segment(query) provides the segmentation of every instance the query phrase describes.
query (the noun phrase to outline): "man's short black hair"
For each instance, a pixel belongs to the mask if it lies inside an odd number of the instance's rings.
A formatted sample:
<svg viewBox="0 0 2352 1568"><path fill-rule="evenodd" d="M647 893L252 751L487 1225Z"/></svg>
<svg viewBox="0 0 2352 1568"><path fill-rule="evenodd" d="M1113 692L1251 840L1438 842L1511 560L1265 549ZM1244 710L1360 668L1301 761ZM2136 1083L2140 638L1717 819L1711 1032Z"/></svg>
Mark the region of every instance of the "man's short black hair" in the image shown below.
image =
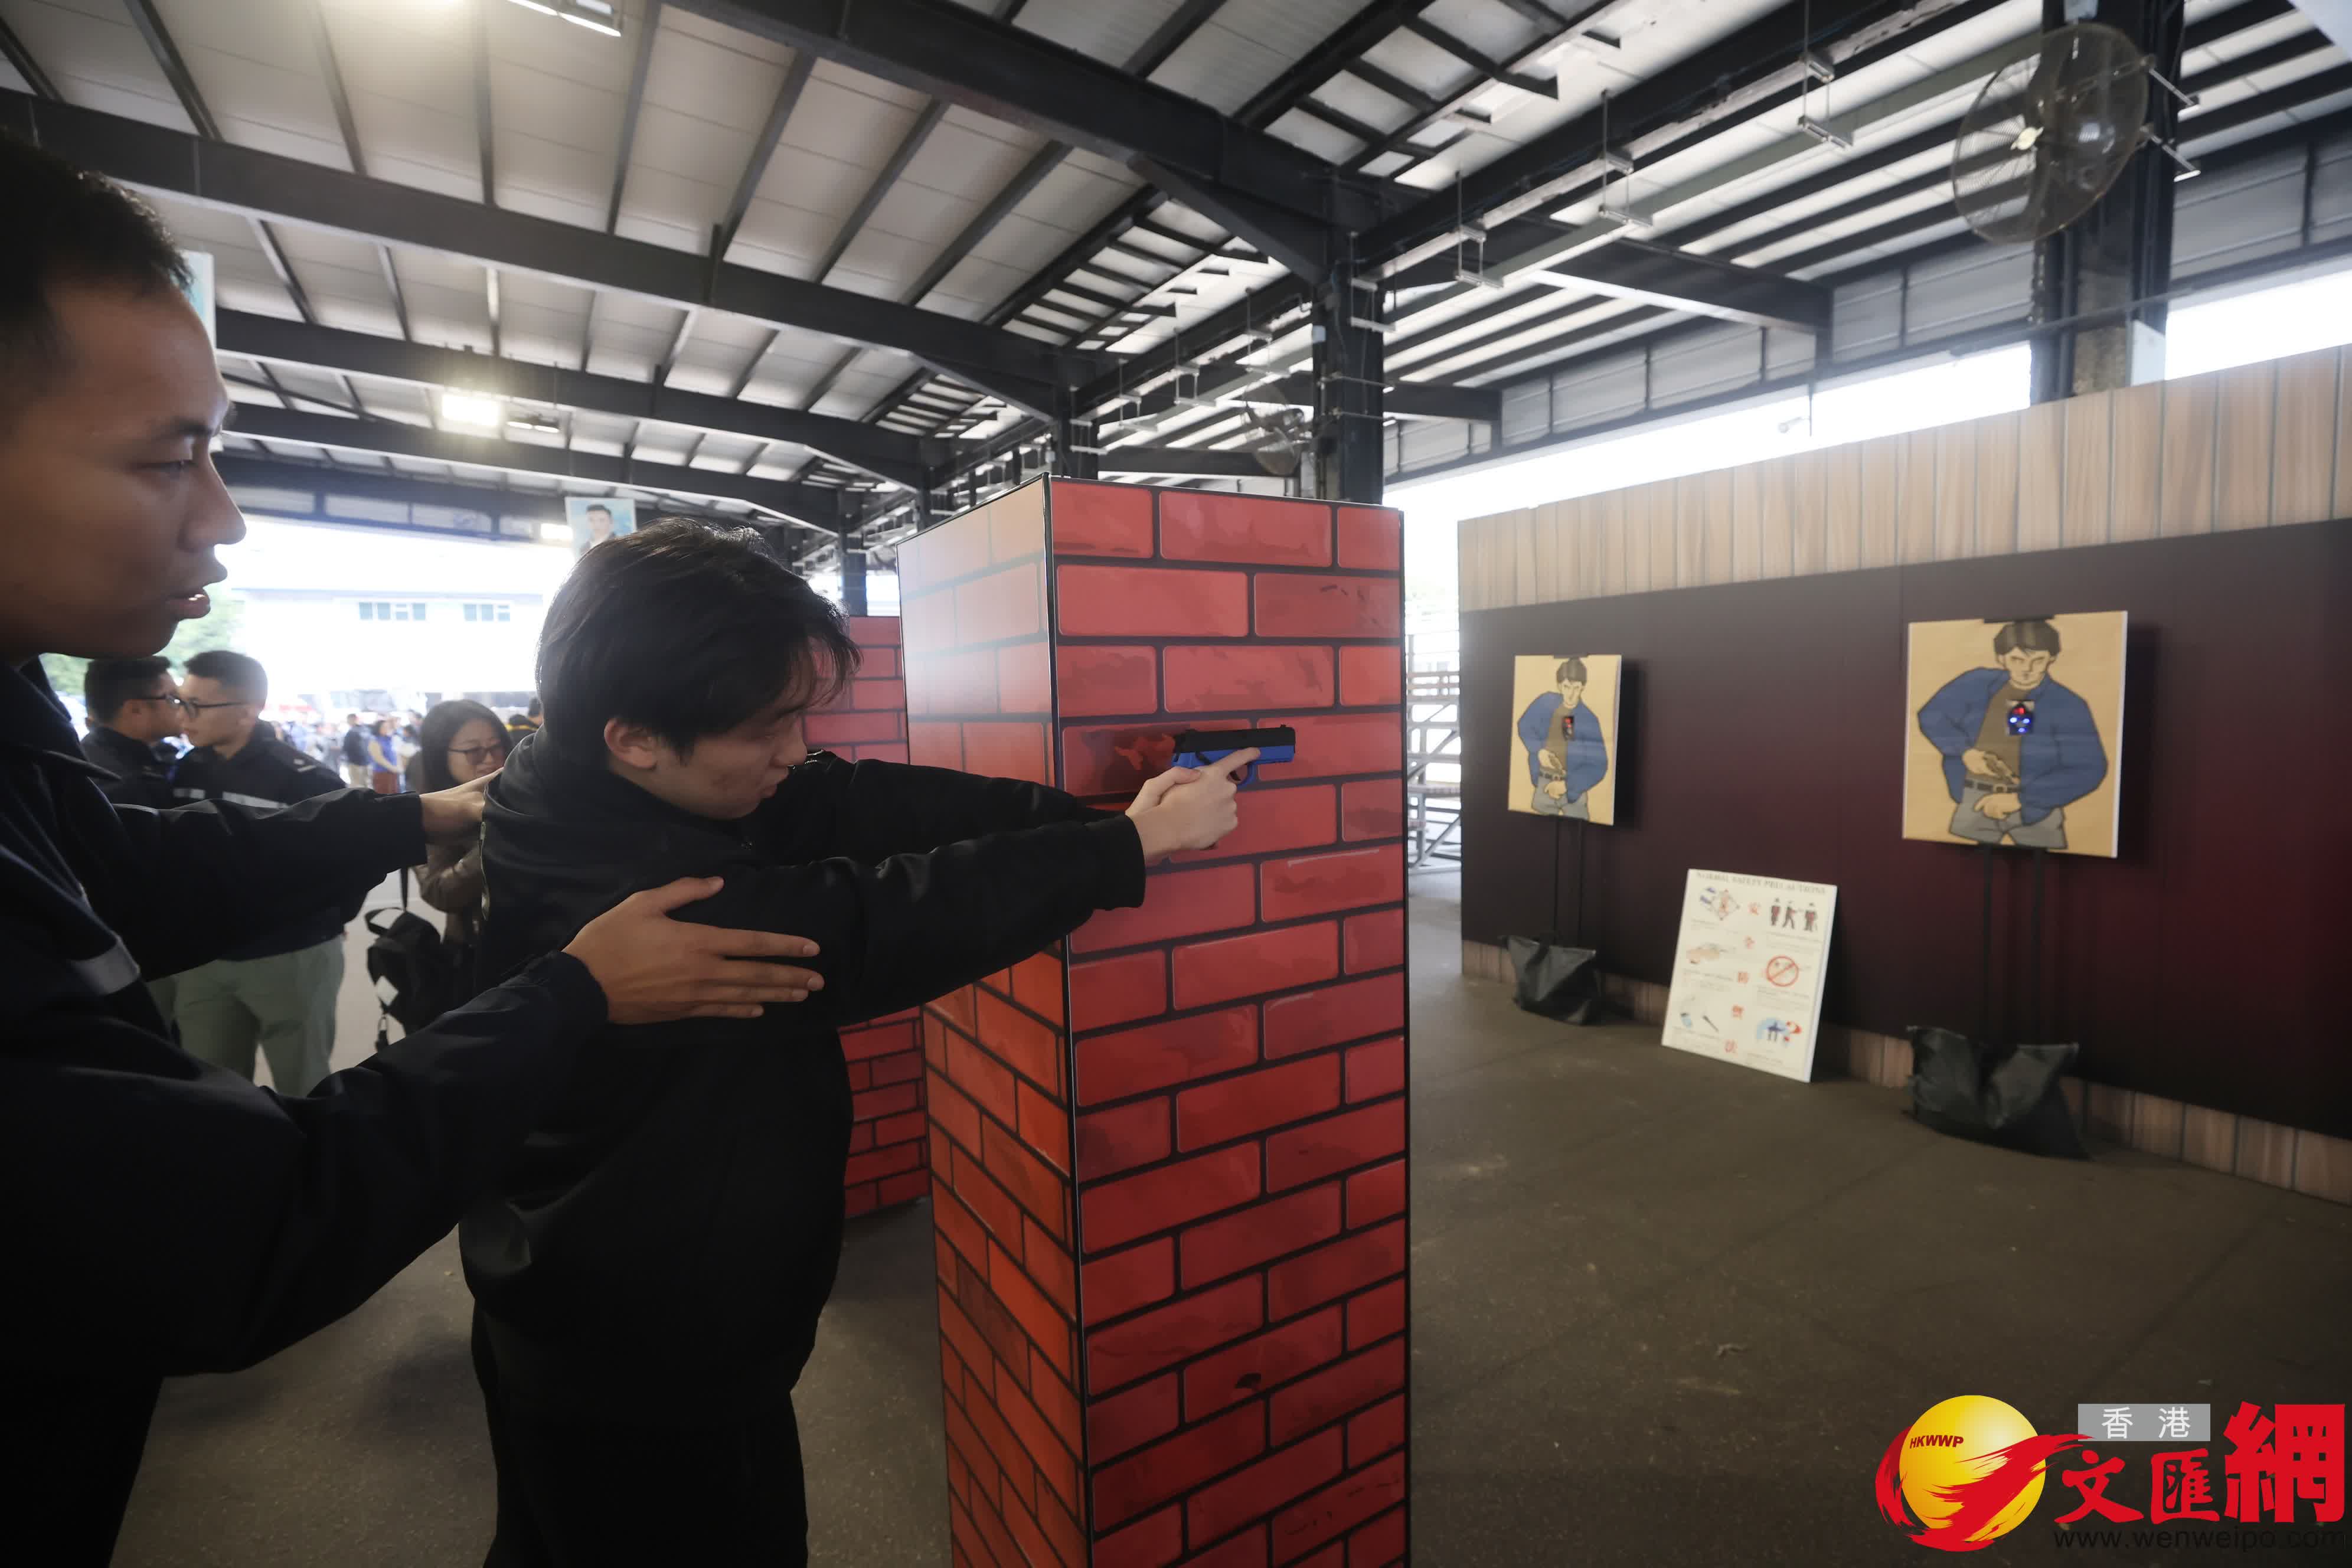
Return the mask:
<svg viewBox="0 0 2352 1568"><path fill-rule="evenodd" d="M0 209L8 215L9 237L0 247L0 416L35 394L62 365L65 348L52 302L55 289L66 284L104 284L140 293L186 287L187 265L154 212L119 186L12 136L0 132Z"/></svg>
<svg viewBox="0 0 2352 1568"><path fill-rule="evenodd" d="M2032 651L2046 651L2054 658L2062 650L2060 634L2047 619L2012 621L2005 625L1996 636L1993 646L1996 657L2000 658L2018 648Z"/></svg>
<svg viewBox="0 0 2352 1568"><path fill-rule="evenodd" d="M170 676L170 661L161 657L91 660L85 670L83 694L86 710L93 721L110 724L126 701L153 695L156 681Z"/></svg>
<svg viewBox="0 0 2352 1568"><path fill-rule="evenodd" d="M530 698L526 710L526 716L533 720L541 719L543 712L542 699L535 695Z"/></svg>
<svg viewBox="0 0 2352 1568"><path fill-rule="evenodd" d="M602 765L608 721L641 725L684 755L698 740L733 729L791 693L807 708L828 702L856 671L859 653L838 610L763 550L752 530L717 531L684 519L664 518L585 554L553 598L542 629L536 675L545 717L544 741L571 761Z"/></svg>
<svg viewBox="0 0 2352 1568"><path fill-rule="evenodd" d="M613 517L613 512L610 507L602 503L592 503L584 508L584 512L603 512L609 518Z"/></svg>
<svg viewBox="0 0 2352 1568"><path fill-rule="evenodd" d="M1571 682L1581 684L1587 681L1587 668L1581 658L1572 657L1560 662L1556 672L1555 684L1566 684Z"/></svg>
<svg viewBox="0 0 2352 1568"><path fill-rule="evenodd" d="M193 655L185 663L186 675L212 679L239 700L260 704L267 700L268 680L264 667L250 656L225 649L210 649Z"/></svg>

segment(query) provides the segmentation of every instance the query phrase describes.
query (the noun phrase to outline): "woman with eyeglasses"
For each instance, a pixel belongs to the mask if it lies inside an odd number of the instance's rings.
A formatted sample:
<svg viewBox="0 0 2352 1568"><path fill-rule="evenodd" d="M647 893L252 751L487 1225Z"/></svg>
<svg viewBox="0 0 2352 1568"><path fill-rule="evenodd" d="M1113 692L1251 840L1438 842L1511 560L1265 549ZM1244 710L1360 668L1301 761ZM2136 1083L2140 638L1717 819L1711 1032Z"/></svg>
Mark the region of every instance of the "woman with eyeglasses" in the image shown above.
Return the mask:
<svg viewBox="0 0 2352 1568"><path fill-rule="evenodd" d="M456 787L497 771L506 761L509 736L505 726L488 708L470 700L451 700L434 706L425 717L419 730L419 750L412 764L412 784L419 794ZM430 846L426 863L419 871L419 889L425 902L446 913L445 938L471 948L478 936L484 886L479 838L466 846Z"/></svg>

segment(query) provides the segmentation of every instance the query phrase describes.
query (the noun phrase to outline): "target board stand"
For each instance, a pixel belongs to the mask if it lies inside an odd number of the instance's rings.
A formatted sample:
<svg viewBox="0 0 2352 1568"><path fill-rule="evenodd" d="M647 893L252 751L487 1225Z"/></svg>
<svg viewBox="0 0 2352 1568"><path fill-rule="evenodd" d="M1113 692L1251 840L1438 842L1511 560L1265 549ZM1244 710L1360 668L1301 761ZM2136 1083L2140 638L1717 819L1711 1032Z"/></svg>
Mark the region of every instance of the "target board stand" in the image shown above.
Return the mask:
<svg viewBox="0 0 2352 1568"><path fill-rule="evenodd" d="M1820 1028L1822 980L1831 939L1837 889L1831 885L1744 874L1694 869L1688 873L1662 1042L1671 1047L1800 1080L1810 1080Z"/></svg>

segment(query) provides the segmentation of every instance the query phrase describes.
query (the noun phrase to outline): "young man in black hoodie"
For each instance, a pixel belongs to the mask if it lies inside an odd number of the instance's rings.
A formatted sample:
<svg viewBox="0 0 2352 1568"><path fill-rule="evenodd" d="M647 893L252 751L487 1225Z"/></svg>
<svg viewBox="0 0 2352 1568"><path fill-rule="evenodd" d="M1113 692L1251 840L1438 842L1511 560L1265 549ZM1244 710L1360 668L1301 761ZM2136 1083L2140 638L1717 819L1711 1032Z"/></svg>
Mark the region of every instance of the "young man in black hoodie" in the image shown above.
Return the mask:
<svg viewBox="0 0 2352 1568"><path fill-rule="evenodd" d="M1213 844L1236 824L1234 776L1255 753L1154 779L1122 816L1034 784L807 752L801 720L853 671L856 656L837 613L744 534L671 520L611 542L583 557L550 607L537 668L546 726L520 746L492 789L485 832L489 973L530 962L619 898L681 874L724 877L725 889L688 918L792 929L817 941L824 985L788 1019L605 1029L496 1192L460 1227L467 1276L478 1301L475 1346L499 1478L493 1565L804 1563L806 1513L791 1391L808 1356L838 1262L852 1097L835 1026L910 1006L1025 958L1101 910L1140 903L1147 861Z"/></svg>

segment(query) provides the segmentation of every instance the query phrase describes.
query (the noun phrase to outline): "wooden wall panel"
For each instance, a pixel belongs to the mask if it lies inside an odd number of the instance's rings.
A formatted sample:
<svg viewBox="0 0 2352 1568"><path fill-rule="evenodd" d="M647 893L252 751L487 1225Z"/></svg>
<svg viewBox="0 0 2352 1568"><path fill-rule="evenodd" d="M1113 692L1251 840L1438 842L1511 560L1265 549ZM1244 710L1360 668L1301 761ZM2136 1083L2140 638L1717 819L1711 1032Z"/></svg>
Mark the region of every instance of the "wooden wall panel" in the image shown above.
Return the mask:
<svg viewBox="0 0 2352 1568"><path fill-rule="evenodd" d="M2059 547L2062 542L2065 404L2046 404L2027 410L2021 415L2017 547L2022 552Z"/></svg>
<svg viewBox="0 0 2352 1568"><path fill-rule="evenodd" d="M2352 386L2352 344L2338 351L2338 389L2335 448L2335 498L2331 511L2334 518L2352 517L2352 395L2347 395L2346 389Z"/></svg>
<svg viewBox="0 0 2352 1568"><path fill-rule="evenodd" d="M2017 515L2021 452L2021 417L2011 412L1977 422L1977 514L1972 539L1972 553L1982 555L2011 553L2017 550Z"/></svg>
<svg viewBox="0 0 2352 1568"><path fill-rule="evenodd" d="M2063 401L2065 442L2059 542L2067 547L2108 542L2112 478L2111 457L2111 397L2078 396Z"/></svg>
<svg viewBox="0 0 2352 1568"><path fill-rule="evenodd" d="M2212 529L2213 456L2216 411L2215 377L2196 377L2168 384L2159 494L2159 533L2168 536L2209 532Z"/></svg>
<svg viewBox="0 0 2352 1568"><path fill-rule="evenodd" d="M1760 510L1759 576L1780 577L1791 574L1795 507L1794 488L1798 458L1777 458L1759 465Z"/></svg>
<svg viewBox="0 0 2352 1568"><path fill-rule="evenodd" d="M2338 395L2337 353L2333 350L2281 360L2278 366L2271 522L2281 525L2317 521L2331 517Z"/></svg>
<svg viewBox="0 0 2352 1568"><path fill-rule="evenodd" d="M1979 451L1980 440L1988 434L1980 422L1945 426L1936 432L1936 488L1929 558L1946 561L1977 554L1975 544Z"/></svg>
<svg viewBox="0 0 2352 1568"><path fill-rule="evenodd" d="M1834 447L1822 455L1825 468L1826 570L1832 572L1854 569L1862 563L1861 538L1863 524L1862 444Z"/></svg>
<svg viewBox="0 0 2352 1568"><path fill-rule="evenodd" d="M1674 586L1694 586L1705 584L1705 476L1694 475L1674 480L1673 510L1675 544Z"/></svg>
<svg viewBox="0 0 2352 1568"><path fill-rule="evenodd" d="M1897 510L1901 504L1906 442L1901 437L1891 439L1864 443L1860 445L1861 481L1860 541L1856 564L1866 569L1893 564L1897 559Z"/></svg>
<svg viewBox="0 0 2352 1568"><path fill-rule="evenodd" d="M1810 451L1792 458L1790 496L1792 511L1791 573L1799 576L1827 571L1828 523L1827 486L1828 464L1823 454Z"/></svg>
<svg viewBox="0 0 2352 1568"><path fill-rule="evenodd" d="M2158 479L2161 464L2166 385L2161 382L2119 391L2112 396L2111 431L2112 486L2108 538L2116 542L2155 537L2158 525Z"/></svg>
<svg viewBox="0 0 2352 1568"><path fill-rule="evenodd" d="M1903 445L1903 461L1895 521L1897 560L1907 563L1934 559L1941 432L1931 428L1906 434Z"/></svg>
<svg viewBox="0 0 2352 1568"><path fill-rule="evenodd" d="M2263 362L2221 373L2219 383L2216 437L2215 529L2223 530L2268 526L2271 516L2272 447L2277 381L2277 362Z"/></svg>
<svg viewBox="0 0 2352 1568"><path fill-rule="evenodd" d="M1466 610L1938 560L1959 559L2213 531L2217 521L2232 529L2352 517L2352 346L2179 381L2094 395L1983 419L1673 479L1461 524L1461 606Z"/></svg>
<svg viewBox="0 0 2352 1568"><path fill-rule="evenodd" d="M1730 541L1729 580L1752 582L1764 574L1761 564L1765 478L1769 464L1760 462L1742 466L1730 471Z"/></svg>
<svg viewBox="0 0 2352 1568"><path fill-rule="evenodd" d="M1731 511L1732 469L1715 470L1700 477L1704 510L1704 583L1719 583L1730 580L1732 563L1732 518Z"/></svg>

